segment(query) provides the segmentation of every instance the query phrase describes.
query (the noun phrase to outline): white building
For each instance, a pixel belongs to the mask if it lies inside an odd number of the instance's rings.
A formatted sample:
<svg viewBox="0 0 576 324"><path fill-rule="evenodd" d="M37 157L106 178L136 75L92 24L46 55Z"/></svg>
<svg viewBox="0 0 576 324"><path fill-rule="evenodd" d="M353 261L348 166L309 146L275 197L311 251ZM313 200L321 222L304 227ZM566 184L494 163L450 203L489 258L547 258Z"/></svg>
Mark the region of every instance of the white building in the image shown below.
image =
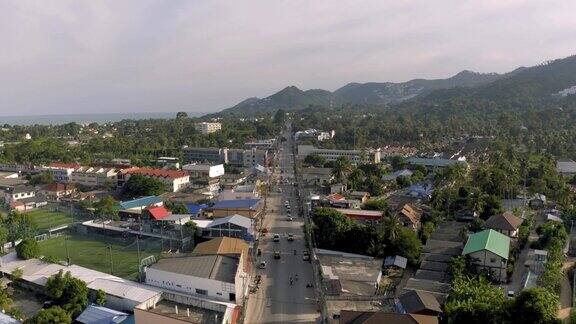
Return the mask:
<svg viewBox="0 0 576 324"><path fill-rule="evenodd" d="M159 261L146 268L146 284L173 291L195 296L199 296L218 301L233 302L240 305L243 303L243 296L248 283L248 278L245 272L241 269L239 256L219 255L198 255L194 256L178 257L160 259Z"/></svg>
<svg viewBox="0 0 576 324"><path fill-rule="evenodd" d="M94 167L81 167L74 170L71 174L69 178L69 182L88 187L103 187L107 185L116 183L116 176L118 171L114 168Z"/></svg>
<svg viewBox="0 0 576 324"><path fill-rule="evenodd" d="M56 182L69 182L71 174L77 169L81 167L81 165L74 163L60 163L56 162L49 165L41 167L40 169L48 172L52 173L53 177Z"/></svg>
<svg viewBox="0 0 576 324"><path fill-rule="evenodd" d="M208 122L202 122L198 123L195 123L195 129L203 134L208 134L221 130L221 123L213 122L214 123Z"/></svg>
<svg viewBox="0 0 576 324"><path fill-rule="evenodd" d="M298 158L303 159L307 156L312 154L316 154L322 157L327 161L336 161L340 157L345 157L351 162L356 164L361 162L368 163L380 163L380 149L354 150L323 149L317 148L311 145L298 145Z"/></svg>
<svg viewBox="0 0 576 324"><path fill-rule="evenodd" d="M225 174L224 165L222 164L213 165L209 164L188 164L181 167L184 171L188 172L191 178L218 178Z"/></svg>

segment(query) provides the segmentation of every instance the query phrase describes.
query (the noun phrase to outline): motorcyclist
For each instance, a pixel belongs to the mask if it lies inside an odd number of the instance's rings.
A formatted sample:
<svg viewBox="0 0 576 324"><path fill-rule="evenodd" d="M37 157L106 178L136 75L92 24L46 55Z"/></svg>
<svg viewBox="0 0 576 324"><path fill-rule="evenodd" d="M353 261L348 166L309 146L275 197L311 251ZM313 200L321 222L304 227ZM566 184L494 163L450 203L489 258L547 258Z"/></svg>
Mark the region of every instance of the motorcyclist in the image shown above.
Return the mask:
<svg viewBox="0 0 576 324"><path fill-rule="evenodd" d="M294 278L290 277L290 285L294 284L293 283L293 279Z"/></svg>
<svg viewBox="0 0 576 324"><path fill-rule="evenodd" d="M297 253L297 250L295 248L294 250L294 255L298 254Z"/></svg>
<svg viewBox="0 0 576 324"><path fill-rule="evenodd" d="M295 280L298 281L298 274L295 274Z"/></svg>

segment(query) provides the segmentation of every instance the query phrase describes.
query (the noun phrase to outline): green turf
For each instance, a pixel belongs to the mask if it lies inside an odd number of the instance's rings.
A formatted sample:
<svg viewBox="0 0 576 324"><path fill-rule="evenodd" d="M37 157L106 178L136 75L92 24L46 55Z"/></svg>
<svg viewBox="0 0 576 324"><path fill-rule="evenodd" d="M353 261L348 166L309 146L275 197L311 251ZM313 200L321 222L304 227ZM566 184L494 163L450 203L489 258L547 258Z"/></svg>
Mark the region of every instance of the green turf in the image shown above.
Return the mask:
<svg viewBox="0 0 576 324"><path fill-rule="evenodd" d="M34 210L27 213L33 220L36 225L41 233L47 231L52 228L58 227L63 225L73 223L74 219L72 215L68 213L56 211L52 211L47 209L37 209L39 210Z"/></svg>
<svg viewBox="0 0 576 324"><path fill-rule="evenodd" d="M66 260L67 250L70 258L70 263L103 272L110 273L110 252L108 248L109 243L112 248L112 274L121 277L133 280L137 279L138 269L138 259L137 250L134 238L123 240L114 240L104 236L84 235L73 234L58 237L39 242L42 254L47 257L55 257L61 260ZM155 240L141 240L140 245L142 258L152 255L158 257L160 249L160 241ZM65 243L65 238L67 238L67 249Z"/></svg>

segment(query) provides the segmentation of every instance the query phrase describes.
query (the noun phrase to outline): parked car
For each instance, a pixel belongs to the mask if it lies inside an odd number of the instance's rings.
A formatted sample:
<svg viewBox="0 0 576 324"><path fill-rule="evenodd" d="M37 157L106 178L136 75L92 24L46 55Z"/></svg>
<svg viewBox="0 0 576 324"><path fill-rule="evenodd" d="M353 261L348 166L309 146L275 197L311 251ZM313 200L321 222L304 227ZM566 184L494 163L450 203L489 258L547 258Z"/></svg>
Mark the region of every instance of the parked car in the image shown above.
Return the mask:
<svg viewBox="0 0 576 324"><path fill-rule="evenodd" d="M281 258L280 253L279 251L274 251L274 259L279 259Z"/></svg>
<svg viewBox="0 0 576 324"><path fill-rule="evenodd" d="M292 241L294 241L294 236L291 232L290 234L289 232L287 240L291 242Z"/></svg>
<svg viewBox="0 0 576 324"><path fill-rule="evenodd" d="M280 237L279 234L274 234L273 239L274 242L278 242L280 241Z"/></svg>

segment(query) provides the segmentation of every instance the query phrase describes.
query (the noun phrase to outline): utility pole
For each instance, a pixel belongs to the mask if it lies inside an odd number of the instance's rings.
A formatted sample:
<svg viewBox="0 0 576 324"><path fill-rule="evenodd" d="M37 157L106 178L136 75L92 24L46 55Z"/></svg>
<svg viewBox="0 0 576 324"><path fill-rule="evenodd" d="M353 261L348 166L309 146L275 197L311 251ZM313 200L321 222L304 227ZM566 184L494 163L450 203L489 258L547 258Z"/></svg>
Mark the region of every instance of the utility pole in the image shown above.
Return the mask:
<svg viewBox="0 0 576 324"><path fill-rule="evenodd" d="M108 245L109 252L110 264L110 274L113 275L113 264L112 253L112 249L111 245Z"/></svg>
<svg viewBox="0 0 576 324"><path fill-rule="evenodd" d="M67 259L67 264L69 267L70 263L70 260L68 247L67 242L68 238L65 236L64 240L65 246L66 255Z"/></svg>

